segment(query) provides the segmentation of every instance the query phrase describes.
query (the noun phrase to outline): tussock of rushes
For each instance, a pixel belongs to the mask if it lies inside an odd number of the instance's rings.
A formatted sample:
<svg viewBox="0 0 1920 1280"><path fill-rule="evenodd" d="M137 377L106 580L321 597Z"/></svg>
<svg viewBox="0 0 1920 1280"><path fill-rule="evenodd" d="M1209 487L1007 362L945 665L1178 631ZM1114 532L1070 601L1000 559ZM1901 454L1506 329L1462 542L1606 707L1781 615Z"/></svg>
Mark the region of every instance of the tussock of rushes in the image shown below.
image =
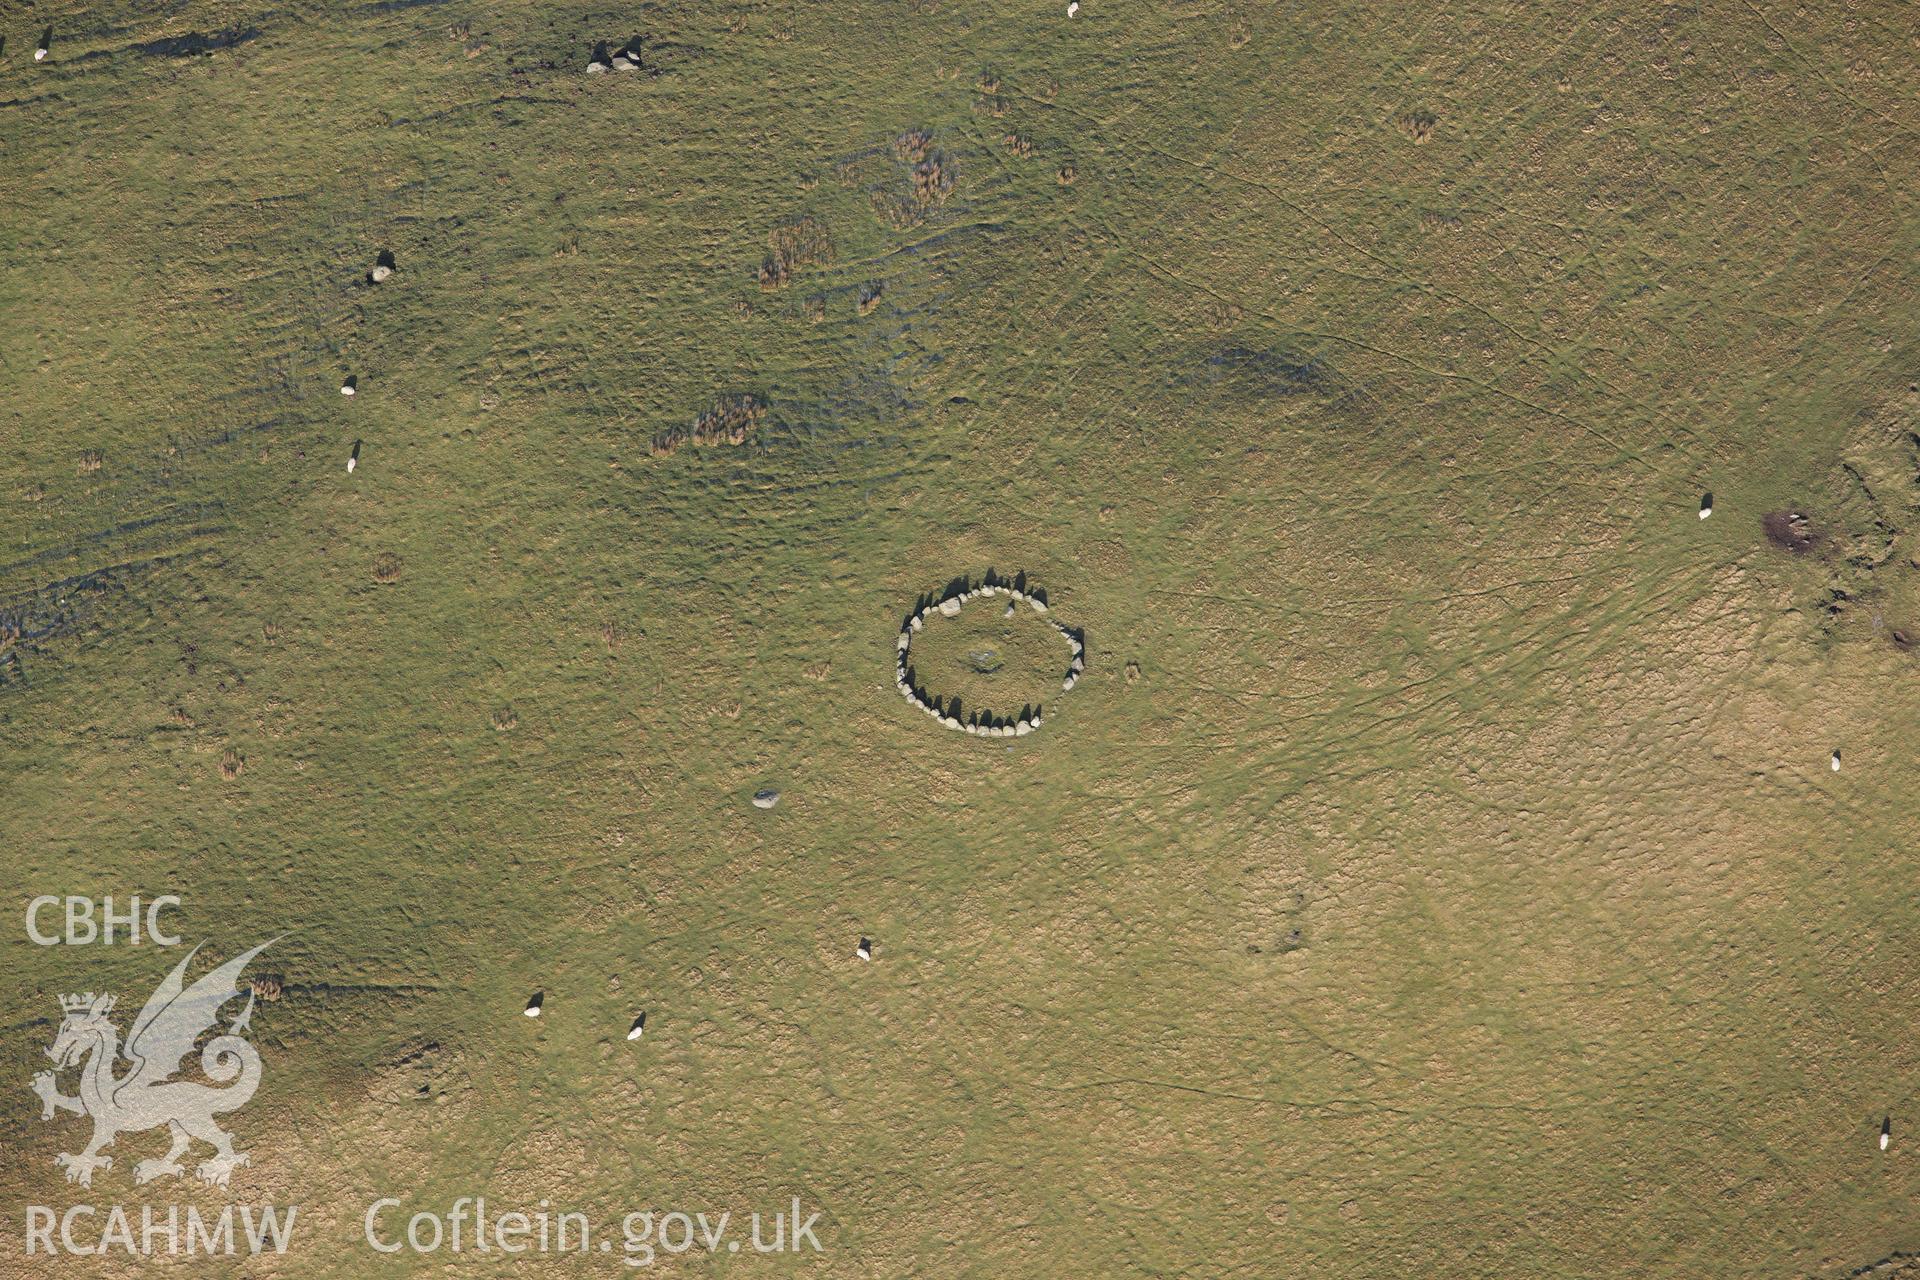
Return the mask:
<svg viewBox="0 0 1920 1280"><path fill-rule="evenodd" d="M400 578L403 567L403 560L396 554L388 552L381 554L374 559L372 566L372 576L376 582L384 584L394 583Z"/></svg>
<svg viewBox="0 0 1920 1280"><path fill-rule="evenodd" d="M790 281L796 268L832 263L835 255L832 241L823 225L808 215L790 225L778 228L769 234L769 253L759 269L758 278L762 289L770 290L782 287Z"/></svg>
<svg viewBox="0 0 1920 1280"><path fill-rule="evenodd" d="M228 748L223 754L220 764L220 772L222 777L227 780L234 780L244 771L245 763L244 757L234 749Z"/></svg>
<svg viewBox="0 0 1920 1280"><path fill-rule="evenodd" d="M944 201L950 193L954 184L952 172L944 155L936 153L916 166L913 172L913 193L915 202L922 206L936 204Z"/></svg>
<svg viewBox="0 0 1920 1280"><path fill-rule="evenodd" d="M283 983L279 978L272 976L259 976L251 979L251 989L253 994L261 1000L269 1002L277 1002L283 994Z"/></svg>
<svg viewBox="0 0 1920 1280"><path fill-rule="evenodd" d="M1401 117L1397 122L1397 128L1419 145L1423 145L1430 141L1438 119L1429 112L1415 112Z"/></svg>
<svg viewBox="0 0 1920 1280"><path fill-rule="evenodd" d="M917 163L926 159L930 153L932 141L932 133L924 129L913 129L899 135L893 145L894 156L901 161L908 163Z"/></svg>
<svg viewBox="0 0 1920 1280"><path fill-rule="evenodd" d="M649 451L656 457L671 454L683 445L744 444L750 432L763 418L766 407L763 401L751 395L738 395L721 398L689 427L675 428L657 435Z"/></svg>
<svg viewBox="0 0 1920 1280"><path fill-rule="evenodd" d="M912 201L900 195L877 190L870 193L870 204L876 216L883 224L896 231L904 231L920 224L923 220L922 214Z"/></svg>
<svg viewBox="0 0 1920 1280"><path fill-rule="evenodd" d="M908 191L904 194L876 186L869 191L869 200L876 217L893 230L907 230L923 224L930 208L943 202L955 186L951 159L935 148L932 132L924 129L914 129L900 135L893 142L892 151L896 160L910 166Z"/></svg>
<svg viewBox="0 0 1920 1280"><path fill-rule="evenodd" d="M997 76L983 73L976 82L977 97L974 110L996 118L1004 116L1009 108L1009 101L999 93L1001 84Z"/></svg>
<svg viewBox="0 0 1920 1280"><path fill-rule="evenodd" d="M1003 144L1017 156L1024 159L1034 157L1036 148L1030 140L1016 133L1008 133L1003 138Z"/></svg>

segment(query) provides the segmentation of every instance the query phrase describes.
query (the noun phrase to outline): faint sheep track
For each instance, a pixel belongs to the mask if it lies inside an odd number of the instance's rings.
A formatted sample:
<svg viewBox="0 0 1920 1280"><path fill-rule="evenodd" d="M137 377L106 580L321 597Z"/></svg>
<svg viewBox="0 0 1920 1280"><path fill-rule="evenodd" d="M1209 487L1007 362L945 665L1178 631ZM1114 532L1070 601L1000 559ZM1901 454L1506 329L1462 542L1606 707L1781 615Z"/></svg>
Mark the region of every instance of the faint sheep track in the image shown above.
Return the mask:
<svg viewBox="0 0 1920 1280"><path fill-rule="evenodd" d="M1199 740L1244 749L1246 742L1281 738L1287 745L1248 755L1231 773L1252 789L1257 781L1270 782L1274 772L1301 772L1314 767L1320 755L1332 747L1352 756L1417 734L1431 717L1447 714L1468 686L1484 691L1501 681L1529 682L1543 663L1581 663L1602 656L1619 636L1669 608L1726 564L1716 562L1681 576L1646 585L1627 598L1608 595L1605 607L1583 608L1577 603L1502 643L1465 646L1454 660L1427 676L1372 693L1356 701L1293 716L1273 716L1243 723L1217 737L1202 735ZM1329 723L1343 725L1365 709L1412 695L1421 696L1403 709L1370 717L1329 737L1315 734L1312 726ZM1261 816L1269 817L1290 800L1291 787L1276 793ZM1201 817L1208 807L1197 801L1181 812Z"/></svg>
<svg viewBox="0 0 1920 1280"><path fill-rule="evenodd" d="M0 690L25 685L27 674L22 654L35 652L40 645L74 634L94 612L171 566L213 553L212 539L229 528L207 518L221 514L218 504L197 504L122 523L0 567L0 581L19 578L39 566L75 559L89 549L112 547L120 557L117 562L0 594Z"/></svg>
<svg viewBox="0 0 1920 1280"><path fill-rule="evenodd" d="M934 325L957 290L950 267L984 244L998 225L953 221L969 206L949 184L924 202L912 229L930 232L860 260L841 260L831 247L835 228L828 221L801 213L772 230L755 275L762 297L792 292L828 307L817 348L821 355L781 398L779 418L770 418L758 434L766 448L802 449L821 467L817 476L749 478L744 466L701 474L705 482L727 488L748 481L765 493L798 495L833 488L868 489L933 476L940 459L900 456L909 439L898 427L926 404L910 391L950 361L936 339L922 342L918 332ZM908 130L887 142L835 157L828 167L842 185L883 192L910 191L916 146L930 156L939 154L931 130ZM883 456L863 461L853 455L866 448L877 448ZM791 321L803 313L793 310L781 318Z"/></svg>
<svg viewBox="0 0 1920 1280"><path fill-rule="evenodd" d="M1397 275L1404 284L1474 311L1512 337L1560 361L1608 395L1651 414L1655 419L1668 418L1671 427L1691 440L1697 449L1722 462L1730 460L1725 450L1699 432L1635 398L1564 354L1539 334L1527 332L1481 303L1411 274L1405 265L1355 242L1274 185L1235 171L1215 161L1219 148L1198 160L1159 147L1143 137L1124 138L1125 145L1206 174L1215 174L1264 193L1345 248ZM1473 376L1429 368L1396 351L1372 347L1342 334L1315 335L1401 360L1434 376L1461 380L1537 412L1547 414L1602 440L1625 458L1659 475L1672 474L1674 466L1657 464L1583 419L1538 403ZM1139 253L1131 246L1154 243L1153 233L1182 203L1170 199L1154 228L1140 228L1113 242L1107 256L1129 253L1191 288L1183 277ZM1028 101L1079 119L1088 126L1114 125L1025 89L1021 95ZM1277 324L1281 322L1274 314L1250 307L1248 313ZM1676 462L1691 465L1693 459L1681 453Z"/></svg>

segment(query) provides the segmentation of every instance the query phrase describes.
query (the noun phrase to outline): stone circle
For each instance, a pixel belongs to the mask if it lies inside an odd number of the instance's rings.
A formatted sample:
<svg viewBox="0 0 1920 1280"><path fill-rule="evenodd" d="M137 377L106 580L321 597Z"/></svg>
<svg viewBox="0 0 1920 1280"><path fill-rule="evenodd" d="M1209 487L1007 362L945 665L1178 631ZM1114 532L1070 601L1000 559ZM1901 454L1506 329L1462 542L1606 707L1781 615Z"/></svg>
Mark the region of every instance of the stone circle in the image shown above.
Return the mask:
<svg viewBox="0 0 1920 1280"><path fill-rule="evenodd" d="M1029 735L1044 723L1044 705L1028 704L1012 715L974 708L962 719L950 713L949 698L929 691L919 680L912 664L911 648L914 636L922 631L930 614L956 618L969 601L1006 598L1005 616L1011 616L1019 604L1026 603L1036 615L1049 613L1045 590L1028 585L1024 572L1009 582L990 569L978 582L969 577L954 580L942 593L923 595L901 625L896 644L896 689L909 701L944 727L979 737L1009 738ZM1048 617L1048 621L1070 649L1070 660L1061 683L1062 692L1071 691L1086 669L1085 633Z"/></svg>

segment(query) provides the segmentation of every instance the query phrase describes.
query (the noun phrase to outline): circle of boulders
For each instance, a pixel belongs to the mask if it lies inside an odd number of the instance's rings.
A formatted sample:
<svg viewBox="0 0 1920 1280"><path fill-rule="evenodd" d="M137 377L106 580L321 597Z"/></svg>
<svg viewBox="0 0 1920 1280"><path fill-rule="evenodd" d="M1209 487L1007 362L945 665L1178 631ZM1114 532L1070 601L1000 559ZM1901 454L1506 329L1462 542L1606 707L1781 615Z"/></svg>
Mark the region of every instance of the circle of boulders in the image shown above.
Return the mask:
<svg viewBox="0 0 1920 1280"><path fill-rule="evenodd" d="M922 631L930 613L955 618L970 601L1005 597L1008 617L1024 602L1039 615L1049 615L1046 591L1028 585L1023 572L1009 582L990 569L977 584L970 578L959 578L938 595L923 595L902 624L896 646L896 686L903 696L945 727L980 737L1013 737L1029 735L1044 723L1044 705L1030 704L1011 715L976 709L958 716L959 702L928 691L919 681L910 656L913 636ZM1085 633L1048 617L1048 621L1067 644L1072 654L1061 685L1063 693L1073 688L1085 670Z"/></svg>

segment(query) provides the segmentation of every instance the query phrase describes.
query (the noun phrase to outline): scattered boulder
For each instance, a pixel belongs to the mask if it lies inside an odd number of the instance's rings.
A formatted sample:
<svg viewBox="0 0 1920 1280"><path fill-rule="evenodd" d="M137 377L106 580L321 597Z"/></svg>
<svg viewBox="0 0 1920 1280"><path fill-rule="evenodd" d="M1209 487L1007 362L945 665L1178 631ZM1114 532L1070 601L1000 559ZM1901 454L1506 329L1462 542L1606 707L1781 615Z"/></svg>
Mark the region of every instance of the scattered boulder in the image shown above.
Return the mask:
<svg viewBox="0 0 1920 1280"><path fill-rule="evenodd" d="M1762 516L1763 531L1773 545L1797 554L1803 554L1813 549L1818 542L1819 536L1806 515L1800 511L1788 509L1769 512Z"/></svg>
<svg viewBox="0 0 1920 1280"><path fill-rule="evenodd" d="M778 804L781 798L781 793L777 790L768 788L756 791L752 799L753 806L764 809L772 809Z"/></svg>

